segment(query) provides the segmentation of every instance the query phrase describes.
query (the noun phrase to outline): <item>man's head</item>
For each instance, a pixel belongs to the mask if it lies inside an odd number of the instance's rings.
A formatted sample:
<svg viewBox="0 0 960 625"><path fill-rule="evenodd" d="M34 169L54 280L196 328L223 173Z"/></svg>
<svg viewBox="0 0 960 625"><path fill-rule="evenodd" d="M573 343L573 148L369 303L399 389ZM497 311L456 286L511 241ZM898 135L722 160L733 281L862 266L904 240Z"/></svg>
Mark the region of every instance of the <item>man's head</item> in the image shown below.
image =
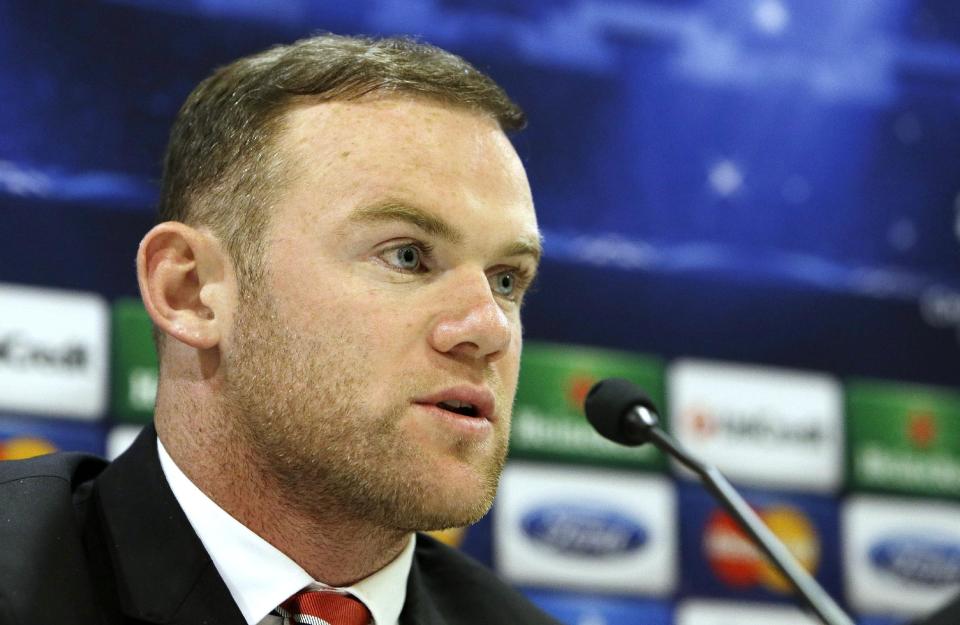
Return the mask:
<svg viewBox="0 0 960 625"><path fill-rule="evenodd" d="M466 524L480 517L490 505L505 455L521 347L520 304L540 258L539 234L524 170L504 131L522 125L522 114L493 83L452 55L405 41L376 42L325 37L236 62L199 87L183 109L195 122L178 120L167 166L164 201L178 221L160 223L142 241L137 265L144 301L157 327L167 335L157 413L160 435L184 436L195 419L218 413L252 463L304 513L316 516L328 511L402 531ZM194 114L204 97L220 98L222 106L260 96L255 82L238 91L215 86L239 64L272 85L286 75L277 59L291 53L299 73L303 49L315 56L328 48L341 58L331 78L349 84L345 68L372 63L381 68L375 86L352 87L340 94L312 83L293 89L274 116L254 115L261 128L229 129L250 115L224 112L231 122ZM197 120L202 117L233 143L211 142ZM214 167L197 157L202 143L218 158L233 155ZM200 170L198 183L175 155L185 151ZM416 86L410 65L423 65L419 74L444 77ZM176 414L189 405L193 414Z"/></svg>
<svg viewBox="0 0 960 625"><path fill-rule="evenodd" d="M184 103L173 125L166 155L158 213L160 222L173 221L209 227L220 239L236 265L242 287L249 287L260 277L261 239L277 194L289 180L291 162L275 143L283 131L288 111L303 103L356 100L371 94L419 95L432 100L491 116L505 132L520 130L526 123L523 112L496 83L461 58L436 47L406 38L376 39L323 35L268 49L220 68L197 86Z"/></svg>

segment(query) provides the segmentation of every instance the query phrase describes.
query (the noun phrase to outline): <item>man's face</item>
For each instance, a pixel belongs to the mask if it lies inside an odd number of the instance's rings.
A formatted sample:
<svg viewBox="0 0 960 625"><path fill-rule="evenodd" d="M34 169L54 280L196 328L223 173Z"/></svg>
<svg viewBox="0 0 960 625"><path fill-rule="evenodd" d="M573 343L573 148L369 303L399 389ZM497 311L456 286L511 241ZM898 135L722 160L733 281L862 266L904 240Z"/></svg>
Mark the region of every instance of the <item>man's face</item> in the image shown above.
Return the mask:
<svg viewBox="0 0 960 625"><path fill-rule="evenodd" d="M417 98L389 97L303 106L292 111L278 147L291 164L289 180L273 212L265 246L266 277L260 291L242 300L234 333L223 340L225 400L240 413L239 428L261 464L311 514L340 514L403 530L430 529L469 524L489 509L506 452L521 349L520 302L538 263L539 235L527 179L516 153L495 122L486 116Z"/></svg>

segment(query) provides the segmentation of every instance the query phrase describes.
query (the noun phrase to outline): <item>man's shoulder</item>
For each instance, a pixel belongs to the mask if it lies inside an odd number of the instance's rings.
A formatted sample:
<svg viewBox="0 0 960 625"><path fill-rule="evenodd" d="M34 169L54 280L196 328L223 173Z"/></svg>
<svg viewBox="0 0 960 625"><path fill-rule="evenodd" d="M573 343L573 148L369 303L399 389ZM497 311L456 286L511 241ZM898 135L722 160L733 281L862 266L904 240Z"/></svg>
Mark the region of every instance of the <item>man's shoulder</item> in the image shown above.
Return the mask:
<svg viewBox="0 0 960 625"><path fill-rule="evenodd" d="M62 531L78 525L80 516L85 509L93 480L108 464L102 459L88 454L68 452L21 460L0 461L0 514L6 521L0 528L0 538L16 538L21 549L27 549L31 543L38 543L47 537L52 528Z"/></svg>
<svg viewBox="0 0 960 625"><path fill-rule="evenodd" d="M20 492L53 491L70 494L83 484L94 478L107 466L107 462L99 457L77 452L64 452L27 459L0 461L0 489L7 493ZM11 500L0 497L0 505Z"/></svg>
<svg viewBox="0 0 960 625"><path fill-rule="evenodd" d="M82 543L82 519L86 511L90 485L107 464L103 459L81 453L62 453L33 459L0 461L0 551L0 622L7 622L20 614L21 623L27 614L41 622L85 623L94 621L97 612L90 579L89 564ZM39 603L37 597L38 589L57 588L58 602Z"/></svg>
<svg viewBox="0 0 960 625"><path fill-rule="evenodd" d="M556 621L545 614L518 591L508 585L486 567L458 551L422 533L417 538L415 559L424 593L429 594L441 612L472 615L472 619L464 622L489 622L540 625L557 625Z"/></svg>

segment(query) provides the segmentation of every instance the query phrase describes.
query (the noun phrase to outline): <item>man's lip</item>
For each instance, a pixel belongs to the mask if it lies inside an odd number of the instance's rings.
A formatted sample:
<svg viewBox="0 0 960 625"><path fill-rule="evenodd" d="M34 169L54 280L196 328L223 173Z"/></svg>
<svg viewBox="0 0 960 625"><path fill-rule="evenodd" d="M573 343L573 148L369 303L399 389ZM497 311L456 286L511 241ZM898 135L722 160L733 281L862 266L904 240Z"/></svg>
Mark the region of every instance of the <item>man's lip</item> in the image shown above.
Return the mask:
<svg viewBox="0 0 960 625"><path fill-rule="evenodd" d="M418 397L412 401L417 404L436 405L443 402L459 401L473 405L477 411L476 416L468 418L481 418L494 423L497 419L495 412L495 399L493 393L486 388L469 386L455 386L424 396Z"/></svg>

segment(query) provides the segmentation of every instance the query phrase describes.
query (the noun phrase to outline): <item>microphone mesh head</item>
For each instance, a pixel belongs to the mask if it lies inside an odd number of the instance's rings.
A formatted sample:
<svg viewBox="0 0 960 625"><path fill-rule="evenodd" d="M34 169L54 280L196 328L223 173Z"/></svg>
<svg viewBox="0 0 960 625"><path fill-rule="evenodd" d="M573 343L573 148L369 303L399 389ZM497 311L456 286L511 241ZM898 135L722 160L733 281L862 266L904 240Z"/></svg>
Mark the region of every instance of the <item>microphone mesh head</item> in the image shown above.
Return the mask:
<svg viewBox="0 0 960 625"><path fill-rule="evenodd" d="M585 403L585 411L588 421L604 437L619 444L632 446L642 443L626 435L623 429L624 414L636 406L644 406L653 412L657 412L655 405L645 392L637 385L627 380L619 378L610 378L597 382L588 393Z"/></svg>

